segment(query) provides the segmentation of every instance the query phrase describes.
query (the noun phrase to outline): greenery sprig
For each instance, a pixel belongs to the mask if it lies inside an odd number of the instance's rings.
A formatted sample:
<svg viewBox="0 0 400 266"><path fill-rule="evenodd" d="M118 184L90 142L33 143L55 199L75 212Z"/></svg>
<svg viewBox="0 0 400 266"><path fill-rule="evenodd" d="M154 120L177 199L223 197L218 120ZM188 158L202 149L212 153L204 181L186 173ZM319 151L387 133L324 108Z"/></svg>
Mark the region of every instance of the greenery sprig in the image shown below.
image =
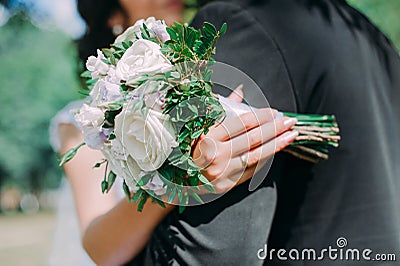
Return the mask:
<svg viewBox="0 0 400 266"><path fill-rule="evenodd" d="M224 117L225 113L223 108L212 92L213 85L211 81L212 71L208 68L214 61L212 57L216 51L215 47L218 40L226 31L226 23L218 31L214 25L206 22L201 31L187 25L177 23L166 29L172 39L164 43L161 52L174 64L175 70L165 74L166 81L171 87L167 92L165 97L166 101L164 109L164 113L168 114L175 125L179 146L175 148L170 157L158 171L168 181L166 185L166 196L168 203L178 203L180 212L184 210L191 198L200 203L204 202L196 192L201 184L211 192L215 192L214 188L200 172L200 168L194 163L191 154L191 146L203 133L207 134L211 126ZM139 195L135 194L132 199L135 201L142 202L148 199L146 192Z"/></svg>

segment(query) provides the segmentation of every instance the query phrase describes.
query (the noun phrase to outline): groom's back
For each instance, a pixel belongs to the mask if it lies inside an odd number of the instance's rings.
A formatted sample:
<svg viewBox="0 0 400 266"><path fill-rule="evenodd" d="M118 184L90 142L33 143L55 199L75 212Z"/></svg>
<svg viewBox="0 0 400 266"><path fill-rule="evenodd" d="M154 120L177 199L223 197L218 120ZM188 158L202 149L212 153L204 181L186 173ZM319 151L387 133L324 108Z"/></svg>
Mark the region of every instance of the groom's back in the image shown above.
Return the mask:
<svg viewBox="0 0 400 266"><path fill-rule="evenodd" d="M263 8L258 7L250 8L251 12L261 24L278 46L286 65L296 99L296 111L302 113L335 114L341 129L342 140L339 149L331 152L332 156L329 160L309 167L310 172L304 172L307 164L293 158L287 159L285 171L277 180L278 186L278 203L269 243L269 248L298 248L314 248L318 252L329 247L338 248L336 241L341 237L346 238L348 244L345 248L359 248L361 253L363 249L372 249L371 259L378 253L394 253L400 251L400 61L397 53L385 36L370 23L365 17L342 1L277 0L275 1L264 1ZM346 260L337 260L340 265L346 264Z"/></svg>

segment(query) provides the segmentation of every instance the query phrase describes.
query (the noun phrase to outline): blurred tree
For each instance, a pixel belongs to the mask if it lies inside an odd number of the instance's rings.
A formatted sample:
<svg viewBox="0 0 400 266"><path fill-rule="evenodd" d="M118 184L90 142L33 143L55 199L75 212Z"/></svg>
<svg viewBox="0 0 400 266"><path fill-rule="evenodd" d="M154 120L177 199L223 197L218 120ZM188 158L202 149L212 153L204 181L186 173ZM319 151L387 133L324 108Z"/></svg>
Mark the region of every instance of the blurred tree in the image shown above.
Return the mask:
<svg viewBox="0 0 400 266"><path fill-rule="evenodd" d="M77 80L75 47L70 39L61 33L44 31L39 29L32 24L26 14L20 10L9 20L7 24L0 28L0 56L1 60L0 69L0 111L1 115L0 126L0 181L7 182L16 182L26 188L35 190L45 186L54 186L58 184L61 173L57 166L56 158L48 143L49 136L48 131L49 121L52 116L69 101L78 97L77 93L79 84Z"/></svg>
<svg viewBox="0 0 400 266"><path fill-rule="evenodd" d="M185 23L186 22L190 23L191 19L192 20L196 13L198 8L198 0L185 0L185 11L183 15L183 19Z"/></svg>
<svg viewBox="0 0 400 266"><path fill-rule="evenodd" d="M400 0L349 0L348 2L368 16L372 22L373 22L390 38L399 51L400 49Z"/></svg>

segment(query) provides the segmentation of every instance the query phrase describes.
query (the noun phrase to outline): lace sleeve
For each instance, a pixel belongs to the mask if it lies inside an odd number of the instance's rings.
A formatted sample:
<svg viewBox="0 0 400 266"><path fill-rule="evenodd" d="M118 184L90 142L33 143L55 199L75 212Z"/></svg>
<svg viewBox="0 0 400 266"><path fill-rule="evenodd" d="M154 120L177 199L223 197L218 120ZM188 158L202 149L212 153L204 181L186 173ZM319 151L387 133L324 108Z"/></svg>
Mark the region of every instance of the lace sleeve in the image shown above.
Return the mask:
<svg viewBox="0 0 400 266"><path fill-rule="evenodd" d="M59 152L61 145L58 129L61 124L72 124L76 126L78 126L77 125L72 114L71 115L71 111L75 109L79 109L82 105L84 101L83 100L79 100L77 101L71 102L58 112L51 120L49 130L49 136L50 136L49 140L50 144L55 152Z"/></svg>

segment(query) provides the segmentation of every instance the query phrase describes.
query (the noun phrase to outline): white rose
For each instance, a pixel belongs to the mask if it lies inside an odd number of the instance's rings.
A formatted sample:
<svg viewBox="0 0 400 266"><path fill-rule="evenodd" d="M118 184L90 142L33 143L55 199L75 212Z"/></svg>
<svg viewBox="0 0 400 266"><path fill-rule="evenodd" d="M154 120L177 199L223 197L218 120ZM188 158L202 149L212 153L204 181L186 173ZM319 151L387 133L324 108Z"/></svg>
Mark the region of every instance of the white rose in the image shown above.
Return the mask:
<svg viewBox="0 0 400 266"><path fill-rule="evenodd" d="M109 65L101 60L106 58L100 50L97 50L97 57L93 56L90 56L87 61L86 64L86 68L90 71L93 79L99 78L107 75L109 69Z"/></svg>
<svg viewBox="0 0 400 266"><path fill-rule="evenodd" d="M126 150L122 144L118 139L114 139L109 142L108 147L113 158L120 160L128 160L126 159L130 156L129 155L126 151Z"/></svg>
<svg viewBox="0 0 400 266"><path fill-rule="evenodd" d="M150 172L156 170L163 164L174 148L178 145L175 139L176 139L173 127L169 120L169 116L153 110L149 109L146 116L143 114L141 108L133 108L132 104L128 104L123 110L115 119L115 133L117 137L122 143L126 149L129 155L133 157L143 171Z"/></svg>
<svg viewBox="0 0 400 266"><path fill-rule="evenodd" d="M98 80L90 93L90 95L92 98L94 104L98 105L102 103L110 102L119 100L123 98L119 85L103 80Z"/></svg>
<svg viewBox="0 0 400 266"><path fill-rule="evenodd" d="M172 64L168 60L162 53L159 45L150 41L146 40L138 40L128 49L126 51L120 60L117 64L116 69L116 75L120 80L124 80L129 82L129 79L135 79L135 77L145 74L158 73L163 73L168 71L172 69Z"/></svg>
<svg viewBox="0 0 400 266"><path fill-rule="evenodd" d="M140 179L140 175L141 171L139 166L131 156L127 156L126 159L122 159L116 154L115 154L113 149L115 144L111 142L111 144L108 144L102 151L103 154L108 161L110 170L114 172L118 177L124 179L131 191L138 191L137 183Z"/></svg>
<svg viewBox="0 0 400 266"><path fill-rule="evenodd" d="M77 114L75 114L74 118L79 125L83 128L100 128L103 124L105 119L103 111L101 109L87 105L88 104L83 104L83 105Z"/></svg>
<svg viewBox="0 0 400 266"><path fill-rule="evenodd" d="M115 66L110 66L106 77L105 78L106 81L117 85L121 85L120 81L116 75L116 71Z"/></svg>
<svg viewBox="0 0 400 266"><path fill-rule="evenodd" d="M141 32L141 27L143 27L143 24L146 24L147 28L153 30L154 32L161 41L164 42L170 39L170 37L167 31L166 30L167 26L164 21L158 20L157 21L154 17L150 17L146 20L142 19L138 20L134 25L125 30L122 34L117 37L114 43L114 44L129 41L133 41L133 42L137 39L142 39ZM154 37L156 36L152 36L150 37Z"/></svg>

